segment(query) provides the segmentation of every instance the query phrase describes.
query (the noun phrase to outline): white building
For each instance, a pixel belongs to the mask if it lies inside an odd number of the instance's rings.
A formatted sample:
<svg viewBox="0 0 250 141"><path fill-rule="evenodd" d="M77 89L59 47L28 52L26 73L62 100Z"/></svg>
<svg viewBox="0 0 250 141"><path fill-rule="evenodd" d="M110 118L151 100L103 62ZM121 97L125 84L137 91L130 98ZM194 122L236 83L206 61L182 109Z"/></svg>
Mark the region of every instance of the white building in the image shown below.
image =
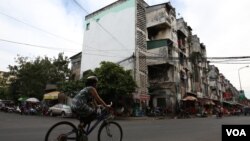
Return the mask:
<svg viewBox="0 0 250 141"><path fill-rule="evenodd" d="M82 52L81 73L87 70L92 69L99 67L101 61L109 61L121 64L126 69L131 69L133 73L132 75L134 78L138 86L136 93L134 94L134 98L142 102L148 102L149 98L147 90L147 77L146 54L146 20L145 7L148 6L143 0L119 0L101 9L90 14L85 17L85 24L83 48Z"/></svg>

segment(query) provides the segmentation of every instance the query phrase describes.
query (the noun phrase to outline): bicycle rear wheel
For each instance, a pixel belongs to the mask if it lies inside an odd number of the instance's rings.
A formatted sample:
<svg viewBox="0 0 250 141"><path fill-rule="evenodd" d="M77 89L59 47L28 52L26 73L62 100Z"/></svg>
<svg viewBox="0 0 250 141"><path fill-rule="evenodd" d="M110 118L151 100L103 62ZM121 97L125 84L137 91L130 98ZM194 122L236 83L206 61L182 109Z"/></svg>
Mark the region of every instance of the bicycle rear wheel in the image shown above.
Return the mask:
<svg viewBox="0 0 250 141"><path fill-rule="evenodd" d="M50 128L47 132L45 137L45 141L67 141L71 140L76 141L78 137L78 131L74 124L71 123L67 121L61 121L63 122L59 122L55 124L51 127Z"/></svg>
<svg viewBox="0 0 250 141"><path fill-rule="evenodd" d="M108 121L110 122L104 122L100 127L98 131L98 141L122 141L123 136L123 132L121 126L117 123L113 121Z"/></svg>

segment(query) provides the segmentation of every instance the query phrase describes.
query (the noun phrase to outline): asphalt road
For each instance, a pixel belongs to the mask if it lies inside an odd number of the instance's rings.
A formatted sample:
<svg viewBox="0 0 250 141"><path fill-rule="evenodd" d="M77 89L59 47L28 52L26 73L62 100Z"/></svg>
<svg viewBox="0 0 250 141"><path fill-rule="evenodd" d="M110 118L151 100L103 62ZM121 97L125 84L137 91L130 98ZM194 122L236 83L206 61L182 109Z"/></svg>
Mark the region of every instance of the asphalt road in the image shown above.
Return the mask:
<svg viewBox="0 0 250 141"><path fill-rule="evenodd" d="M231 117L225 117L221 119L217 119L214 117L202 118L180 119L149 119L145 119L121 120L116 121L121 124L124 132L124 137L123 141L221 141L221 128L222 124L250 124L250 116L233 116ZM72 121L74 124L78 123L76 119L63 118L55 117L31 116L20 115L13 113L6 113L0 112L0 141L43 141L47 130L55 123L64 120ZM89 136L89 141L97 141L97 129Z"/></svg>

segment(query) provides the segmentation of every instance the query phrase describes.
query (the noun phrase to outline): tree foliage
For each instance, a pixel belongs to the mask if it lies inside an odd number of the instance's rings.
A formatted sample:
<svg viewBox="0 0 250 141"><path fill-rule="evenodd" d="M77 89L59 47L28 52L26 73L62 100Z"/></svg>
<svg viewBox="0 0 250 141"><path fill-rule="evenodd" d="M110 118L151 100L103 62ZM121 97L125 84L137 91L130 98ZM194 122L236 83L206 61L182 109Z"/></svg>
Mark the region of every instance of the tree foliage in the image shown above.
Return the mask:
<svg viewBox="0 0 250 141"><path fill-rule="evenodd" d="M33 60L28 59L30 58L18 56L16 60L17 65L11 66L9 66L10 73L15 76L15 79L13 79L11 85L11 90L12 96L15 100L16 99L21 96L34 97L38 97L36 98L42 99L44 92L46 84L54 84L56 83L65 81L66 77L69 76L70 71L68 68L69 61L68 58L63 56L63 53L59 53L58 58L54 58L52 59L47 57L41 58L43 57L37 57Z"/></svg>
<svg viewBox="0 0 250 141"><path fill-rule="evenodd" d="M136 83L133 78L130 70L126 70L117 64L110 62L105 62L105 61L100 63L100 67L95 69L94 71L90 70L83 72L81 80L76 81L72 80L70 80L66 82L60 86L60 90L64 91L66 94L72 97L73 96L79 91L83 88L85 87L85 83L88 76L94 75L98 77L98 83L97 88L98 92L103 99L108 103L112 101L115 106L121 106L128 107L132 106L132 94L135 90L137 86L136 87Z"/></svg>
<svg viewBox="0 0 250 141"><path fill-rule="evenodd" d="M105 62L105 61L100 63L100 68L96 68L94 72L98 78L99 80L97 87L98 91L100 95L105 101L109 103L111 101L112 101L115 108L124 107L124 114L130 114L130 111L133 104L133 98L132 93L136 91L135 90L137 86L131 74L131 70L126 70L117 64L110 62Z"/></svg>
<svg viewBox="0 0 250 141"><path fill-rule="evenodd" d="M98 77L99 81L98 86L98 90L100 94L101 95L107 98L111 97L113 98L131 94L135 91L136 85L135 81L134 80L131 75L131 71L129 70L125 70L120 66L114 63L110 62L104 62L106 61L102 62L100 68L96 68L94 72Z"/></svg>
<svg viewBox="0 0 250 141"><path fill-rule="evenodd" d="M7 95L9 94L8 91L8 86L6 82L7 82L7 77L3 76L2 78L0 75L0 99L9 99L11 98Z"/></svg>
<svg viewBox="0 0 250 141"><path fill-rule="evenodd" d="M79 80L69 79L69 80L64 82L59 85L58 86L59 91L60 91L64 92L67 96L74 97L79 91L85 87L86 78L91 75L95 75L93 71L92 70L88 70L84 72L83 73L83 77Z"/></svg>

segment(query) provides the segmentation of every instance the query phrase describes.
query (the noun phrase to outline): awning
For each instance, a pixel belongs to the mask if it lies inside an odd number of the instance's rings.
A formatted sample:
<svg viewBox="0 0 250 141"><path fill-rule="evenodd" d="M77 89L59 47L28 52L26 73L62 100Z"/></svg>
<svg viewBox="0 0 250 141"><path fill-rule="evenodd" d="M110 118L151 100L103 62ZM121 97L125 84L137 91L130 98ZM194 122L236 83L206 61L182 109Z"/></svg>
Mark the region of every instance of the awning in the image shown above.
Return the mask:
<svg viewBox="0 0 250 141"><path fill-rule="evenodd" d="M197 101L197 98L193 96L187 96L181 100L185 101Z"/></svg>
<svg viewBox="0 0 250 141"><path fill-rule="evenodd" d="M46 100L53 100L58 99L58 96L60 92L58 91L53 91L45 94L44 95L43 99Z"/></svg>
<svg viewBox="0 0 250 141"><path fill-rule="evenodd" d="M224 101L222 102L230 105L234 105L234 103L229 101Z"/></svg>
<svg viewBox="0 0 250 141"><path fill-rule="evenodd" d="M189 96L192 96L197 97L197 94L192 92L187 92L185 93Z"/></svg>
<svg viewBox="0 0 250 141"><path fill-rule="evenodd" d="M213 100L209 98L204 97L202 98L198 98L198 101L203 105L216 105L214 101Z"/></svg>
<svg viewBox="0 0 250 141"><path fill-rule="evenodd" d="M242 107L245 107L246 105L239 103L236 103L234 104Z"/></svg>
<svg viewBox="0 0 250 141"><path fill-rule="evenodd" d="M17 101L21 101L21 102L26 100L27 99L29 98L27 97L21 97L17 99L19 100Z"/></svg>
<svg viewBox="0 0 250 141"><path fill-rule="evenodd" d="M215 105L215 103L211 100L209 100L204 103L207 105Z"/></svg>
<svg viewBox="0 0 250 141"><path fill-rule="evenodd" d="M29 98L25 100L27 102L36 103L40 102L37 98L31 97L33 98Z"/></svg>

